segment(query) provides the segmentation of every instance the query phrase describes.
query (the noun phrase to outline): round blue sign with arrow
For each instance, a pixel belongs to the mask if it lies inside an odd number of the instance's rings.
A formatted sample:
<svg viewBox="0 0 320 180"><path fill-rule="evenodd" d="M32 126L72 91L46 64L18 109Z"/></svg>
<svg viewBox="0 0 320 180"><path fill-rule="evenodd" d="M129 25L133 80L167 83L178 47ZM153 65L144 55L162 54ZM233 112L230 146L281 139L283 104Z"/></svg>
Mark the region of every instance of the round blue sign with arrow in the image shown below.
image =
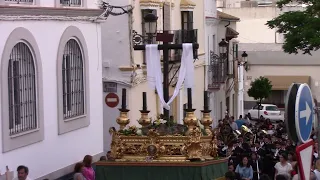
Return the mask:
<svg viewBox="0 0 320 180"><path fill-rule="evenodd" d="M309 140L312 130L314 118L314 112L313 114L314 106L313 99L311 91L308 85L306 84L301 84L299 87L296 98L295 109L295 123L297 134L298 139L303 143L307 142Z"/></svg>

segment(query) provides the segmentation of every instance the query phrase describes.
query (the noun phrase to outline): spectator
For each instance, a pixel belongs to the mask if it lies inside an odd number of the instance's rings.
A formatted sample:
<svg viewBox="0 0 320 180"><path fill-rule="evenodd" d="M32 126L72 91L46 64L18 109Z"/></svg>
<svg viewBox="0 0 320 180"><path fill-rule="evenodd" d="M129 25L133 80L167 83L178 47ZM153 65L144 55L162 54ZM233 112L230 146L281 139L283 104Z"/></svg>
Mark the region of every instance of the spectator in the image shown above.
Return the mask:
<svg viewBox="0 0 320 180"><path fill-rule="evenodd" d="M83 173L84 164L82 163L78 163L75 165L74 172L73 180L85 180L87 179L83 176L82 171Z"/></svg>
<svg viewBox="0 0 320 180"><path fill-rule="evenodd" d="M271 180L268 175L264 174L261 176L260 175L260 180Z"/></svg>
<svg viewBox="0 0 320 180"><path fill-rule="evenodd" d="M243 119L241 114L239 117L240 118L235 121L235 122L237 125L238 129L242 129L241 128L242 125L246 125L246 120Z"/></svg>
<svg viewBox="0 0 320 180"><path fill-rule="evenodd" d="M289 176L288 176L284 174L280 174L276 176L275 179L276 180L289 180Z"/></svg>
<svg viewBox="0 0 320 180"><path fill-rule="evenodd" d="M231 121L229 123L231 127L234 131L239 129L238 128L237 123L235 123L234 118L234 117L235 116L232 116L229 121Z"/></svg>
<svg viewBox="0 0 320 180"><path fill-rule="evenodd" d="M285 155L284 153L279 156L280 162L277 162L274 167L275 167L275 175L281 175L279 174L285 175L290 177L291 171L293 170L291 164L287 162L288 159L286 153Z"/></svg>
<svg viewBox="0 0 320 180"><path fill-rule="evenodd" d="M115 160L112 156L111 151L108 151L106 155L108 161L114 161Z"/></svg>
<svg viewBox="0 0 320 180"><path fill-rule="evenodd" d="M100 159L100 161L106 161L107 160L106 156L101 156Z"/></svg>
<svg viewBox="0 0 320 180"><path fill-rule="evenodd" d="M230 171L229 171L225 173L225 180L236 180L236 178L235 173L234 173Z"/></svg>
<svg viewBox="0 0 320 180"><path fill-rule="evenodd" d="M12 180L32 180L28 177L29 171L28 167L27 167L23 165L19 165L17 169L18 177L17 177Z"/></svg>
<svg viewBox="0 0 320 180"><path fill-rule="evenodd" d="M88 155L86 155L83 160L84 168L83 167L83 172L82 172L84 176L86 179L87 180L95 180L95 174L94 170L92 166L92 156Z"/></svg>
<svg viewBox="0 0 320 180"><path fill-rule="evenodd" d="M316 164L314 172L318 180L320 180L320 161L319 158L316 162Z"/></svg>
<svg viewBox="0 0 320 180"><path fill-rule="evenodd" d="M251 166L248 162L248 158L243 156L242 161L239 165L237 165L235 172L240 174L240 177L244 180L252 180L253 178L253 170Z"/></svg>

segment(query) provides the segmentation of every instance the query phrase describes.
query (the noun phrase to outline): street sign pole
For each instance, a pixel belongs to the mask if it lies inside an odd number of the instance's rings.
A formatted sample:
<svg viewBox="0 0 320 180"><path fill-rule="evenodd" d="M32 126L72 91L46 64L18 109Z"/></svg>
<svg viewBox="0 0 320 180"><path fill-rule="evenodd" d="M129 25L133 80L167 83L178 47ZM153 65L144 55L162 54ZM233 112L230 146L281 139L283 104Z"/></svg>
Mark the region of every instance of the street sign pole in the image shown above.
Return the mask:
<svg viewBox="0 0 320 180"><path fill-rule="evenodd" d="M299 168L299 172L300 180L309 180L310 176L311 165L313 150L313 142L310 138L311 133L315 118L314 114L315 106L314 101L310 87L306 84L301 84L293 83L290 87L287 94L286 110L285 114L285 118L287 129L288 134L291 140L292 140L298 144L296 151L298 158Z"/></svg>

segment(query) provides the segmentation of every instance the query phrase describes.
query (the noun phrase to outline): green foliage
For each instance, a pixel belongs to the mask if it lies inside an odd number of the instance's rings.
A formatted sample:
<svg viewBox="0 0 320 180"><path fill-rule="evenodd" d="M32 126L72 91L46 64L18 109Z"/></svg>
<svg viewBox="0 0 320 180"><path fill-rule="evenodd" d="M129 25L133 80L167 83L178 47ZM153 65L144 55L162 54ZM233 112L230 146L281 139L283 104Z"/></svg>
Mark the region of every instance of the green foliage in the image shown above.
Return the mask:
<svg viewBox="0 0 320 180"><path fill-rule="evenodd" d="M248 93L249 96L254 98L254 99L258 101L259 104L261 104L262 100L268 98L271 93L272 89L271 81L267 78L260 76L260 77L256 79L252 82L251 81L251 86L247 93Z"/></svg>
<svg viewBox="0 0 320 180"><path fill-rule="evenodd" d="M283 47L284 52L289 53L289 54L293 53L297 54L299 51L303 51L303 54L309 54L311 55L310 51L317 51L320 47L320 0L298 0L298 3L307 5L304 11L293 11L285 12L277 17L267 22L268 27L272 29L275 28L277 29L277 32L284 34L285 41ZM292 2L296 2L296 0L279 0L277 3L278 7L281 8L287 4Z"/></svg>

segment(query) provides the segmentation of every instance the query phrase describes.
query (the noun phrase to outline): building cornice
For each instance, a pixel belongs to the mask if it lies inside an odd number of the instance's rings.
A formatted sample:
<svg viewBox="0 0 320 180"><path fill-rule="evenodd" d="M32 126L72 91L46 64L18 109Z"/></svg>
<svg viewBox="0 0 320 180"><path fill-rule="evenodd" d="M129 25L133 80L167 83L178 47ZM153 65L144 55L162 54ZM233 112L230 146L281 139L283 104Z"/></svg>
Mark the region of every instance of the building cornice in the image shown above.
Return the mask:
<svg viewBox="0 0 320 180"><path fill-rule="evenodd" d="M75 8L66 8L46 7L25 6L16 6L0 5L0 16L44 16L48 17L53 16L57 17L61 16L66 17L84 17L85 14L85 17L97 17L103 14L104 10L102 9L95 9Z"/></svg>

